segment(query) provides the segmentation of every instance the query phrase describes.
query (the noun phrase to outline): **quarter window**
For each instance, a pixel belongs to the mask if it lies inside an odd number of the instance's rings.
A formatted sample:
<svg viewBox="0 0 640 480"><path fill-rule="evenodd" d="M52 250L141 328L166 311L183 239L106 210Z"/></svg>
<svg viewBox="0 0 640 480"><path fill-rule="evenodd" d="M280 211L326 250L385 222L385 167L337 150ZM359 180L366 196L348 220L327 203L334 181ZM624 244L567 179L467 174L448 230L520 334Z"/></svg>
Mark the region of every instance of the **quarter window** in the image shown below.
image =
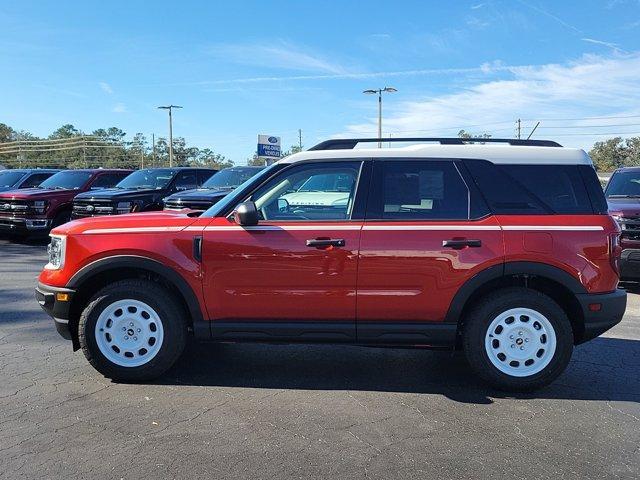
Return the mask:
<svg viewBox="0 0 640 480"><path fill-rule="evenodd" d="M378 172L378 188L374 188L373 199L373 211L366 216L373 219L410 220L469 219L469 190L452 161L421 161L417 160L405 161L386 160L382 162Z"/></svg>
<svg viewBox="0 0 640 480"><path fill-rule="evenodd" d="M350 218L352 211L357 181L362 162L325 162L318 164L307 164L294 166L284 171L257 190L251 197L264 220L296 221L305 220L345 220Z"/></svg>

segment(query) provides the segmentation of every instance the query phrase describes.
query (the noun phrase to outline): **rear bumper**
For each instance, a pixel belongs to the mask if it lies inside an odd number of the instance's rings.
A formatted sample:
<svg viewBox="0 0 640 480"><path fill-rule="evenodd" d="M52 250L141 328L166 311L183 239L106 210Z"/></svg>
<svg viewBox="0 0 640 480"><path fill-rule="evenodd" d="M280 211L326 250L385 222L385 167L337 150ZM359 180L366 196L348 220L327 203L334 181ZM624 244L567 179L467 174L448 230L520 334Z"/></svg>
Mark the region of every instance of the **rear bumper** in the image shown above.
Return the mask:
<svg viewBox="0 0 640 480"><path fill-rule="evenodd" d="M623 280L636 280L640 279L640 249L635 249L627 248L622 251L620 262L620 278Z"/></svg>
<svg viewBox="0 0 640 480"><path fill-rule="evenodd" d="M71 289L51 286L39 283L35 290L35 297L41 307L47 314L53 318L56 329L61 336L68 340L72 340L71 332L69 328L70 310L71 301L75 292ZM67 301L60 301L57 294L67 294Z"/></svg>
<svg viewBox="0 0 640 480"><path fill-rule="evenodd" d="M619 289L613 292L604 294L577 294L576 296L582 308L584 319L584 331L581 336L576 342L577 344L582 343L595 338L613 327L621 321L626 310L627 296L626 291Z"/></svg>
<svg viewBox="0 0 640 480"><path fill-rule="evenodd" d="M49 230L51 225L51 220L44 218L26 218L18 217L0 216L0 231L6 232L23 233L29 233L41 231L45 232Z"/></svg>

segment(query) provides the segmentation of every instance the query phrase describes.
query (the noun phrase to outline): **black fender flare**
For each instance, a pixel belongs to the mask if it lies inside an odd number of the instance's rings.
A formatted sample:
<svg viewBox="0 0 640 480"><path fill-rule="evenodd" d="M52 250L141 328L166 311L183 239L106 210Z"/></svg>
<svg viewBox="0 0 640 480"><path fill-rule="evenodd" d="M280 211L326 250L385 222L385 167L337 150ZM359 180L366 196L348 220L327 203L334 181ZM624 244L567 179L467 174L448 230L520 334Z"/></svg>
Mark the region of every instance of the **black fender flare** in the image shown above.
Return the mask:
<svg viewBox="0 0 640 480"><path fill-rule="evenodd" d="M204 321L200 307L200 303L192 288L182 276L173 269L154 259L136 255L114 255L99 259L86 265L73 275L66 286L70 289L78 289L88 280L92 277L103 272L120 268L137 268L155 273L165 278L175 286L183 298L193 321L194 335L199 338L210 338L210 329L209 322Z"/></svg>
<svg viewBox="0 0 640 480"><path fill-rule="evenodd" d="M489 267L479 272L471 278L467 280L457 292L452 300L444 320L445 323L458 323L465 305L471 296L480 288L488 282L503 277L518 275L527 275L543 277L547 278L562 285L575 294L581 294L588 293L585 287L574 277L565 271L557 267L547 264L536 262L508 262Z"/></svg>

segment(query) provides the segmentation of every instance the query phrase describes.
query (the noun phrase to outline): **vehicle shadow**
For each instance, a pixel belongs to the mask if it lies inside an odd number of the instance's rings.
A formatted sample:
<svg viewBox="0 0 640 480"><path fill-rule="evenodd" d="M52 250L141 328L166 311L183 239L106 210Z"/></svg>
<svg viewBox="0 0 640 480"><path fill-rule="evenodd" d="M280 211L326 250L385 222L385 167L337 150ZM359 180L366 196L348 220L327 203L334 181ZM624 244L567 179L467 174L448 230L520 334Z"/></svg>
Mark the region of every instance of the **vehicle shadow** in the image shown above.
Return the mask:
<svg viewBox="0 0 640 480"><path fill-rule="evenodd" d="M596 400L640 402L640 341L614 338L599 338L576 348L571 364L565 373L550 386L533 393L523 394L509 394L488 388L471 373L462 354L431 350L371 348L347 346L308 345L216 344L192 344L175 367L154 383L169 385L192 385L212 387L230 387L284 389L370 391L441 394L455 401L466 403L488 404L493 402L492 398L534 398Z"/></svg>

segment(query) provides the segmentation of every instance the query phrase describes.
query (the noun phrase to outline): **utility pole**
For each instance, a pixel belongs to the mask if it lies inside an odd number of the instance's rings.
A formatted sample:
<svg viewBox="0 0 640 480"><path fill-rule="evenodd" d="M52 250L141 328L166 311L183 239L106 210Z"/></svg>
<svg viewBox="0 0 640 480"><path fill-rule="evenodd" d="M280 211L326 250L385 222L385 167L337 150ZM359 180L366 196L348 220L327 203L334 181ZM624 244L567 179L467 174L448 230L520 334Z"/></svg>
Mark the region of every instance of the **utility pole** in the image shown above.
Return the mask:
<svg viewBox="0 0 640 480"><path fill-rule="evenodd" d="M152 133L152 143L153 161L153 165L157 167L156 152L155 133Z"/></svg>
<svg viewBox="0 0 640 480"><path fill-rule="evenodd" d="M159 106L156 108L161 109L168 110L169 116L169 167L173 167L173 150L172 127L172 109L180 109L184 107L176 105L168 105L166 106Z"/></svg>
<svg viewBox="0 0 640 480"><path fill-rule="evenodd" d="M519 117L517 120L517 138L520 139L521 139L521 120Z"/></svg>
<svg viewBox="0 0 640 480"><path fill-rule="evenodd" d="M302 149L302 130L300 129L298 130L299 138L299 147L301 151Z"/></svg>

